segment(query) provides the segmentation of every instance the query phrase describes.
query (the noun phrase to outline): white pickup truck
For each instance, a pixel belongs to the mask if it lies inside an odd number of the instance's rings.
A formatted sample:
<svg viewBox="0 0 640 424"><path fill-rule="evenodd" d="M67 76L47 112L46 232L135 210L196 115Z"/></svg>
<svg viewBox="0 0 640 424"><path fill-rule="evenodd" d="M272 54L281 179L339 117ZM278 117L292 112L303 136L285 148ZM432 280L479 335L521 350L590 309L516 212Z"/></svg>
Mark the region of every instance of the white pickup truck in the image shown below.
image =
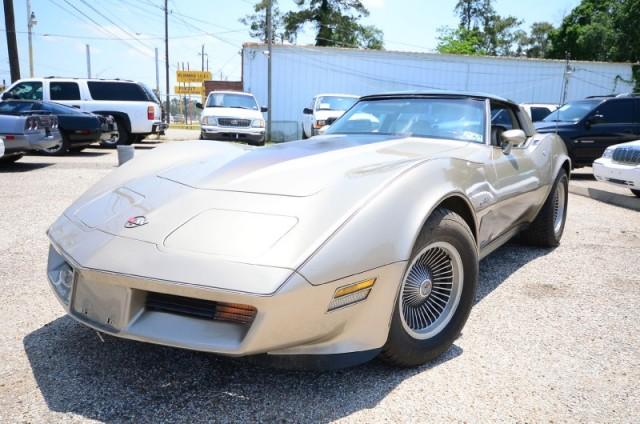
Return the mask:
<svg viewBox="0 0 640 424"><path fill-rule="evenodd" d="M19 80L12 84L2 95L2 100L15 99L41 100L58 102L88 112L113 117L115 122L113 136L100 143L111 148L118 145L124 145L139 141L150 134L158 133L162 134L166 127L162 120L162 113L161 104L154 92L142 83L117 79L91 79L46 77L23 79Z"/></svg>

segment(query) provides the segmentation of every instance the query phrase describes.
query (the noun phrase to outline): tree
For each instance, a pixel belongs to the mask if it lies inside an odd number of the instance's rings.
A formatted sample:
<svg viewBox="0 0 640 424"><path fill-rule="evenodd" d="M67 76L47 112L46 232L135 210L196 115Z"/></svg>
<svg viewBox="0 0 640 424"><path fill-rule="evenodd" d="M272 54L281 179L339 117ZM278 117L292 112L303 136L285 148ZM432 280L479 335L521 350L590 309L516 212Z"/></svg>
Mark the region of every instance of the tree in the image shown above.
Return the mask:
<svg viewBox="0 0 640 424"><path fill-rule="evenodd" d="M620 0L582 0L580 4L565 17L560 27L551 36L552 46L549 56L556 58L564 58L566 51L570 53L572 58L579 60L596 60L605 61L612 60L617 56L614 52L618 50L615 23L615 18L619 11Z"/></svg>
<svg viewBox="0 0 640 424"><path fill-rule="evenodd" d="M252 38L257 38L266 43L268 39L268 30L266 22L266 12L268 5L268 0L259 0L254 6L254 13L248 15L238 20L243 24L249 26L249 33ZM283 17L277 4L277 0L272 0L272 26L273 30L272 35L272 41L275 41L279 38L282 43L284 40Z"/></svg>
<svg viewBox="0 0 640 424"><path fill-rule="evenodd" d="M455 10L461 20L457 30L451 30L440 32L438 47L439 51L472 51L469 54L510 55L517 53L516 47L518 39L522 38L522 33L517 31L522 22L514 16L503 17L497 14L493 6L493 0L459 0L455 6Z"/></svg>
<svg viewBox="0 0 640 424"><path fill-rule="evenodd" d="M519 40L519 45L522 49L523 54L531 58L546 58L550 53L552 45L551 37L555 29L551 23L547 22L535 22L531 26L529 35L524 37Z"/></svg>
<svg viewBox="0 0 640 424"><path fill-rule="evenodd" d="M314 25L316 30L316 46L325 46L358 47L364 48L381 49L383 45L383 32L376 27L360 25L359 21L370 14L360 0L293 0L301 10L288 12L284 15L285 33L288 38L294 40L307 22Z"/></svg>
<svg viewBox="0 0 640 424"><path fill-rule="evenodd" d="M437 48L438 52L445 54L454 54L477 55L485 54L482 45L482 40L478 31L476 30L468 30L464 27L453 29L446 27L442 27L438 29L438 43Z"/></svg>

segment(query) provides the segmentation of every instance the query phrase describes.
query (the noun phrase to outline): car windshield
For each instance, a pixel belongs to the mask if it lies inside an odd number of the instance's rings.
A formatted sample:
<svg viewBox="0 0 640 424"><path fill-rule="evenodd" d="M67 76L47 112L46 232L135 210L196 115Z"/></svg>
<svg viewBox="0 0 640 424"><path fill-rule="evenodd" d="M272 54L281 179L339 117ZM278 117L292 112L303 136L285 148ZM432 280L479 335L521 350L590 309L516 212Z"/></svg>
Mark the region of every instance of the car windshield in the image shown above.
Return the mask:
<svg viewBox="0 0 640 424"><path fill-rule="evenodd" d="M216 107L239 108L245 109L258 110L258 106L253 96L245 95L222 93L215 94L211 94L207 101L206 107Z"/></svg>
<svg viewBox="0 0 640 424"><path fill-rule="evenodd" d="M601 103L601 100L593 99L595 100L584 100L571 102L564 105L555 111L546 116L543 120L545 122L577 122L583 118L599 104Z"/></svg>
<svg viewBox="0 0 640 424"><path fill-rule="evenodd" d="M343 111L348 110L357 100L357 98L350 97L346 96L323 96L319 98L317 105L317 110Z"/></svg>
<svg viewBox="0 0 640 424"><path fill-rule="evenodd" d="M360 101L327 129L326 134L376 134L410 136L449 139L464 141L484 142L485 125L485 101L469 98L394 98L392 99L369 99Z"/></svg>

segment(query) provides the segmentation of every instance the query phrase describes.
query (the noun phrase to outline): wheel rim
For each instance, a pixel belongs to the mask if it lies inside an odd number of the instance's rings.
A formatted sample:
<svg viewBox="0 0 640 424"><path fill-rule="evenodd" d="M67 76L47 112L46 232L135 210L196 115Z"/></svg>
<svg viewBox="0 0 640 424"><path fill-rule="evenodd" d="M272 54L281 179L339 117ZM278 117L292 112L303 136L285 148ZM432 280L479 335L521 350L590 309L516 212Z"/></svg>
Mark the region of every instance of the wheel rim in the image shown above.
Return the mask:
<svg viewBox="0 0 640 424"><path fill-rule="evenodd" d="M451 320L457 309L460 300L463 284L463 268L460 253L448 242L435 242L424 248L412 261L406 273L399 298L400 315L404 329L414 338L419 339L431 338L441 332Z"/></svg>
<svg viewBox="0 0 640 424"><path fill-rule="evenodd" d="M111 132L111 138L110 138L101 142L107 145L117 145L117 144L119 140L119 134L117 122L113 122L113 129Z"/></svg>
<svg viewBox="0 0 640 424"><path fill-rule="evenodd" d="M60 144L57 145L53 147L45 149L46 152L49 153L56 153L60 152L63 148L63 143L61 140Z"/></svg>
<svg viewBox="0 0 640 424"><path fill-rule="evenodd" d="M553 201L553 212L554 232L556 235L560 233L564 219L565 209L565 198L566 194L565 189L565 185L560 181L556 188Z"/></svg>

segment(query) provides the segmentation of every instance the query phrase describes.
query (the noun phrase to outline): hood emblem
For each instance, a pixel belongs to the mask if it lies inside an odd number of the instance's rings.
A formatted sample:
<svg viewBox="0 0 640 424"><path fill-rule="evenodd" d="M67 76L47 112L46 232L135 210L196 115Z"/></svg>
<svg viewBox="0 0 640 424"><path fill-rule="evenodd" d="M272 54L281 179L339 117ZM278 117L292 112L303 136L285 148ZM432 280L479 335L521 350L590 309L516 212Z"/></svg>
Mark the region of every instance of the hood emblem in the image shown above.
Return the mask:
<svg viewBox="0 0 640 424"><path fill-rule="evenodd" d="M125 228L133 228L142 226L148 224L148 219L144 216L137 216L133 217L130 217L126 222L124 225Z"/></svg>

